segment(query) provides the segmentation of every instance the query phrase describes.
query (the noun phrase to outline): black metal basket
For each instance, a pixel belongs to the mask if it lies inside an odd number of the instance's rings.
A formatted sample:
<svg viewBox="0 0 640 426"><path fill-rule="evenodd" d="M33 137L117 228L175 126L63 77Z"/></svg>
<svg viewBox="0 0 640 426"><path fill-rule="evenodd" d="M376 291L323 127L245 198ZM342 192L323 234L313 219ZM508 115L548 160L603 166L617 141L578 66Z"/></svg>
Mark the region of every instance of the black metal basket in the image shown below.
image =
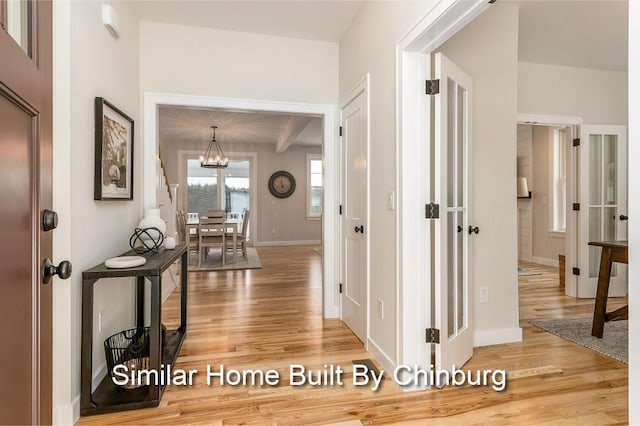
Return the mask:
<svg viewBox="0 0 640 426"><path fill-rule="evenodd" d="M132 370L149 369L150 327L143 328L135 328L122 331L111 336L104 341L104 347L108 374L114 378L114 367L121 364L127 367L129 374ZM122 386L127 389L134 389L147 384L128 383Z"/></svg>

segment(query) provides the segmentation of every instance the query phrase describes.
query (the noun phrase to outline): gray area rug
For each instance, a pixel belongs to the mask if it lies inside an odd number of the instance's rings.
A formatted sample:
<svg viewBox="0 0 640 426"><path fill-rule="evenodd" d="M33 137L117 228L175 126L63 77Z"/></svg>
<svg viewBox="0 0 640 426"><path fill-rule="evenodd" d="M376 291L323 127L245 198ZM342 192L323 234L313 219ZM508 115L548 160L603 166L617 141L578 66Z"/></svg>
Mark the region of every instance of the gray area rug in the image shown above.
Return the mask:
<svg viewBox="0 0 640 426"><path fill-rule="evenodd" d="M258 269L262 268L260 258L255 248L247 247L247 260L239 252L234 256L227 254L226 263L223 267L222 262L221 253L212 251L202 262L201 266L198 266L198 260L197 255L191 254L189 261L189 272L196 271L212 271L231 270L254 269Z"/></svg>
<svg viewBox="0 0 640 426"><path fill-rule="evenodd" d="M584 318L548 319L542 320L530 320L529 323L546 331L586 347L620 361L628 364L628 320L608 321L604 326L603 338L602 339L591 336L592 317L586 317Z"/></svg>

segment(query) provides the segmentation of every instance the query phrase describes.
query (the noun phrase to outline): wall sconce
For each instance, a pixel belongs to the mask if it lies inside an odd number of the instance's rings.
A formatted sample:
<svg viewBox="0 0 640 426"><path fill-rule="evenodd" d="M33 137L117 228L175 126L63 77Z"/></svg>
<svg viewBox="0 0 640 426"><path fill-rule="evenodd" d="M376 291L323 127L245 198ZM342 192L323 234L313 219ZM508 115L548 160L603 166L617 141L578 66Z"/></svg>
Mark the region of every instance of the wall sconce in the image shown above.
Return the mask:
<svg viewBox="0 0 640 426"><path fill-rule="evenodd" d="M532 194L531 191L529 191L526 177L517 177L517 197L520 198L532 198Z"/></svg>

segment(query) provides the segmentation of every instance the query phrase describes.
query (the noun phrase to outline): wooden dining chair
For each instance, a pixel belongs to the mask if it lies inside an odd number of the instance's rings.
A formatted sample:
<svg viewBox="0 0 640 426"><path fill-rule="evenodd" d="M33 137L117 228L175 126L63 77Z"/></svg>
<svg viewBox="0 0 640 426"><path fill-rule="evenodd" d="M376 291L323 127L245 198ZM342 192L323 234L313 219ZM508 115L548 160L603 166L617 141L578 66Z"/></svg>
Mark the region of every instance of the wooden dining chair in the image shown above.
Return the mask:
<svg viewBox="0 0 640 426"><path fill-rule="evenodd" d="M199 237L198 235L199 248L198 265L201 266L202 259L208 254L208 249L211 248L217 247L221 248L222 258L222 265L226 265L226 240L225 236L226 230L224 224L226 220L226 216L212 215L208 217L201 214L198 227Z"/></svg>
<svg viewBox="0 0 640 426"><path fill-rule="evenodd" d="M249 225L249 216L250 210L245 210L243 219L242 226L240 233L236 237L236 247L238 247L238 243L242 251L242 254L245 259L247 259L247 245L246 247L247 239L247 233ZM232 241L232 235L226 235L227 243Z"/></svg>

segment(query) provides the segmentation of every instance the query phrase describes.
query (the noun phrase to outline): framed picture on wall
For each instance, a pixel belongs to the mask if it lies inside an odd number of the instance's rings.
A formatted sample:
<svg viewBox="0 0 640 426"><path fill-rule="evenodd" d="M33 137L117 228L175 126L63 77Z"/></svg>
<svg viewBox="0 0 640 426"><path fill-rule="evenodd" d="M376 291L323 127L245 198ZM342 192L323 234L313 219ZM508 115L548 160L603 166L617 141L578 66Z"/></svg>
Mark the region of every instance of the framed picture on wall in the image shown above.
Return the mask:
<svg viewBox="0 0 640 426"><path fill-rule="evenodd" d="M94 200L133 200L133 159L134 121L119 109L101 97L95 97L95 163L94 186Z"/></svg>

